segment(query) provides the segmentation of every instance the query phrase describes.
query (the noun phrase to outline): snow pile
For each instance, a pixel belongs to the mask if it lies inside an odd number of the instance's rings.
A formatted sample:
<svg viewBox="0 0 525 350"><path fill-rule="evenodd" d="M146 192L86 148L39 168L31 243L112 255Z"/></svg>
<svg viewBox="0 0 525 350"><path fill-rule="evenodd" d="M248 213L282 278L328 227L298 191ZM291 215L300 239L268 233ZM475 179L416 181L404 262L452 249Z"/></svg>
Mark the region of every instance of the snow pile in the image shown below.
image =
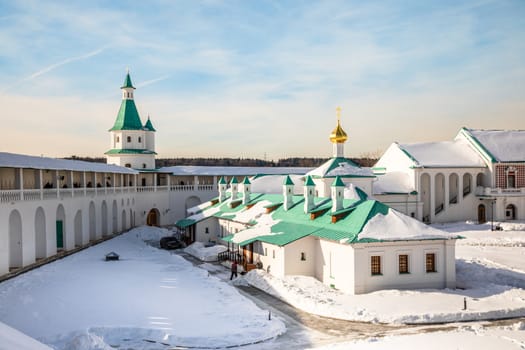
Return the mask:
<svg viewBox="0 0 525 350"><path fill-rule="evenodd" d="M189 246L184 249L184 253L185 252L197 258L202 261L209 262L218 261L218 254L223 252L227 250L227 247L220 245L215 245L207 247L201 242L195 242Z"/></svg>
<svg viewBox="0 0 525 350"><path fill-rule="evenodd" d="M285 331L284 323L276 319L268 320L267 312L259 309L250 301L241 296L235 288L210 275L207 271L197 268L176 254L147 245L143 240L164 235L166 230L150 227L140 227L117 237L4 282L0 284L0 320L10 326L57 349L78 350L123 348L154 349L173 347L226 347L273 338ZM120 261L105 262L104 255L111 251L117 252L122 257Z"/></svg>
<svg viewBox="0 0 525 350"><path fill-rule="evenodd" d="M395 210L390 209L387 215L379 214L375 215L364 227L359 235L359 239L368 238L382 240L408 240L431 239L446 239L457 238L457 235L449 233L436 229L408 216L401 213Z"/></svg>
<svg viewBox="0 0 525 350"><path fill-rule="evenodd" d="M0 321L0 349L4 349L6 350L10 349L25 350L51 350L51 348L43 344L15 329L8 326Z"/></svg>
<svg viewBox="0 0 525 350"><path fill-rule="evenodd" d="M249 223L254 221L260 218L266 211L265 207L271 204L271 202L267 200L263 200L258 202L254 205L241 211L236 213L233 220L244 223Z"/></svg>
<svg viewBox="0 0 525 350"><path fill-rule="evenodd" d="M328 345L316 348L319 350L344 350L348 349L357 350L402 349L424 349L429 350L458 349L467 350L496 349L517 350L522 349L525 342L525 332L521 327L519 322L513 326L509 327L503 327L485 328L481 326L467 326L451 332L437 332L398 336L390 336L379 338L371 338L364 340L346 342Z"/></svg>
<svg viewBox="0 0 525 350"><path fill-rule="evenodd" d="M252 193L279 194L283 193L283 184L285 180L287 175L268 175L262 176L256 178L250 179L252 185L251 188ZM303 194L303 183L304 185L303 175L289 175L294 184L294 194L299 195Z"/></svg>
<svg viewBox="0 0 525 350"><path fill-rule="evenodd" d="M252 270L243 277L248 283L285 301L290 304L307 312L327 317L356 321L407 324L430 323L437 323L515 317L525 316L525 290L488 283L482 287L466 290L435 290L431 289L419 290L384 290L366 294L354 295L346 294L328 287L312 277L302 276L287 276L280 278L270 275L262 270ZM468 310L462 310L465 296L468 302ZM472 270L466 272L472 275Z"/></svg>
<svg viewBox="0 0 525 350"><path fill-rule="evenodd" d="M272 226L276 225L280 221L273 219L271 215L262 215L258 220L257 224L254 226L245 230L239 232L234 235L231 241L237 244L247 240L255 238L260 236L278 234L283 232L275 233L271 232Z"/></svg>

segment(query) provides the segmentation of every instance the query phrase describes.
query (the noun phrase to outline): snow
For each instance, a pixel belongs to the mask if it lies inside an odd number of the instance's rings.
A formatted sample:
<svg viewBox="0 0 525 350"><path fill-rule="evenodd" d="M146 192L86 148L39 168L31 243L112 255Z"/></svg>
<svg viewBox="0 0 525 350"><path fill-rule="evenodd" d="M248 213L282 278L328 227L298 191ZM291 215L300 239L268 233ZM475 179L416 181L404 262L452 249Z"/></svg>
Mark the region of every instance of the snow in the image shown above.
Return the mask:
<svg viewBox="0 0 525 350"><path fill-rule="evenodd" d="M359 235L359 239L368 238L388 241L399 240L441 239L450 239L457 238L458 235L445 232L432 227L390 208L387 215L379 214L375 215L363 228Z"/></svg>
<svg viewBox="0 0 525 350"><path fill-rule="evenodd" d="M378 175L373 187L374 194L402 193L410 193L415 190L414 186L410 184L410 177L407 173L399 171L395 171L393 172L389 172L382 175Z"/></svg>
<svg viewBox="0 0 525 350"><path fill-rule="evenodd" d="M218 254L223 252L227 250L227 247L220 245L215 245L207 247L201 242L195 242L189 246L184 249L185 252L197 258L202 261L209 262L217 261Z"/></svg>
<svg viewBox="0 0 525 350"><path fill-rule="evenodd" d="M186 175L191 176L197 175L204 176L252 176L260 174L271 174L275 175L292 174L305 174L312 169L310 168L296 167L238 167L216 166L174 166L170 167L164 167L159 169L159 172L168 173L175 175L182 176Z"/></svg>
<svg viewBox="0 0 525 350"><path fill-rule="evenodd" d="M348 349L357 350L398 349L422 349L431 350L454 349L471 350L494 349L499 349L514 350L523 349L525 342L525 324L522 322L518 322L513 325L502 327L484 327L479 325L462 327L458 330L450 332L441 332L425 333L402 336L388 336L383 338L375 337L364 340L338 343L316 348L320 350L344 350Z"/></svg>
<svg viewBox="0 0 525 350"><path fill-rule="evenodd" d="M466 129L473 136L495 157L498 162L523 162L525 155L525 130L482 130Z"/></svg>
<svg viewBox="0 0 525 350"><path fill-rule="evenodd" d="M460 139L452 141L448 141L410 144L400 144L399 147L410 154L416 161L416 166L431 167L485 167L486 165L478 154L468 145L467 141Z"/></svg>
<svg viewBox="0 0 525 350"><path fill-rule="evenodd" d="M333 163L338 158L332 158L317 168L308 172L306 175L313 176L325 177L346 176L361 176L374 177L373 171L369 168L362 168L354 165L349 162L341 161L338 166L333 169L329 171L330 167L332 167Z"/></svg>
<svg viewBox="0 0 525 350"><path fill-rule="evenodd" d="M51 350L51 348L41 343L17 330L8 326L0 321L0 350L8 350L12 349L23 350Z"/></svg>
<svg viewBox="0 0 525 350"><path fill-rule="evenodd" d="M257 224L254 227L243 230L235 234L232 239L232 243L238 243L261 236L265 235L269 235L280 234L271 232L272 226L276 225L279 221L272 218L272 215L262 215L258 220Z"/></svg>
<svg viewBox="0 0 525 350"><path fill-rule="evenodd" d="M250 179L251 183L251 191L254 193L277 194L283 194L283 184L286 178L286 175L267 175L254 178ZM290 177L294 184L294 194L299 195L303 193L304 175L293 175L293 173Z"/></svg>
<svg viewBox="0 0 525 350"><path fill-rule="evenodd" d="M525 253L521 245L525 240L525 224L513 224L506 227L522 229L504 233L490 231L490 225L475 225L468 223L448 225L438 225L439 229L446 231L452 235L461 235L468 238L458 241L457 254L457 285L466 289L444 290L386 290L360 295L350 295L330 288L312 277L300 276L287 276L280 278L270 275L261 270L252 270L243 278L249 283L307 312L329 317L349 320L391 323L435 323L480 320L525 316ZM508 246L508 236L512 236L516 246ZM462 310L465 297L467 301L467 310ZM492 249L487 251L485 241ZM472 242L470 237L476 237Z"/></svg>
<svg viewBox="0 0 525 350"><path fill-rule="evenodd" d="M132 169L109 164L90 162L75 160L58 159L45 157L40 157L17 154L2 152L0 152L0 167L25 168L37 169L56 170L81 171L114 173L137 174L139 173Z"/></svg>
<svg viewBox="0 0 525 350"><path fill-rule="evenodd" d="M122 348L147 349L157 349L176 345L190 347L225 347L273 338L285 331L285 325L278 319L268 320L267 311L260 310L250 301L241 296L235 288L209 275L207 271L197 268L178 255L147 245L144 240L158 239L168 234L168 230L141 226L115 238L34 270L0 284L0 321L57 349L77 350ZM104 262L104 255L113 250L120 255L121 261Z"/></svg>
<svg viewBox="0 0 525 350"><path fill-rule="evenodd" d="M358 188L353 184L351 183L346 186L345 185L343 197L346 199L362 200L358 193L356 188Z"/></svg>

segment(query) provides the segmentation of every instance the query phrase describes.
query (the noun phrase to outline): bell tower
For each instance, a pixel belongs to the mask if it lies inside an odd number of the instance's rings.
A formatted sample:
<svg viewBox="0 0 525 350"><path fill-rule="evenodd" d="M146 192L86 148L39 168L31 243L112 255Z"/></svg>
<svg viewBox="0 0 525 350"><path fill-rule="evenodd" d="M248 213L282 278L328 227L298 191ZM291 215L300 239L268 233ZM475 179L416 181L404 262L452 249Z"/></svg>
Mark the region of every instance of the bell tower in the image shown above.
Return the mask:
<svg viewBox="0 0 525 350"><path fill-rule="evenodd" d="M119 111L113 127L109 130L110 134L110 149L105 154L107 158L107 163L137 169L155 169L155 140L154 136L155 130L148 115L148 121L143 126L134 101L134 92L135 88L132 83L130 75L128 70L125 78L124 83L121 87L122 93L122 99Z"/></svg>

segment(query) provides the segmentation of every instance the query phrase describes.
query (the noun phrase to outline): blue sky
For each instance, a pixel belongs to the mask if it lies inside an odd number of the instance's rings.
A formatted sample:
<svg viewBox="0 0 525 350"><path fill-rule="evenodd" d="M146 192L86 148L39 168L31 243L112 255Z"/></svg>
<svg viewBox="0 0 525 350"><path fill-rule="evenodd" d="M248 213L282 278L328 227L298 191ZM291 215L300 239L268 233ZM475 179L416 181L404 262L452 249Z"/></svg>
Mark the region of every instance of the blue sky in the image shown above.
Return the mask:
<svg viewBox="0 0 525 350"><path fill-rule="evenodd" d="M404 143L452 139L462 126L489 129L525 129L525 1L449 1L161 1L0 1L0 97L4 135L0 142L0 151L51 156L83 155L100 157L109 147L109 129L114 122L120 103L120 87L128 67L136 88L135 99L143 121L150 115L155 127L159 157L253 157L275 159L294 156L329 157L332 151L327 137L336 124L335 107L342 106L342 123L349 136L345 149L348 156L359 156L384 151L394 140Z"/></svg>

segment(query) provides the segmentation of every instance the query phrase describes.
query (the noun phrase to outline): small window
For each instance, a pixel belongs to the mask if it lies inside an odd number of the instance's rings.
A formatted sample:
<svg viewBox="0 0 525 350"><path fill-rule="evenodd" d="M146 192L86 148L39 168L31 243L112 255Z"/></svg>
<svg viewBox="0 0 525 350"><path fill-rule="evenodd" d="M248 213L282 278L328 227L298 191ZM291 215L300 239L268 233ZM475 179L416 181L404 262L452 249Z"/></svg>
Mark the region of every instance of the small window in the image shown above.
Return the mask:
<svg viewBox="0 0 525 350"><path fill-rule="evenodd" d="M145 168L147 167L145 163L142 164L143 169L147 169Z"/></svg>
<svg viewBox="0 0 525 350"><path fill-rule="evenodd" d="M205 229L205 233L208 234L209 234L209 229L207 226Z"/></svg>
<svg viewBox="0 0 525 350"><path fill-rule="evenodd" d="M131 141L131 137L129 136L127 136L127 142L130 143Z"/></svg>
<svg viewBox="0 0 525 350"><path fill-rule="evenodd" d="M273 255L273 259L275 259L275 250L273 250L272 255Z"/></svg>
<svg viewBox="0 0 525 350"><path fill-rule="evenodd" d="M301 261L305 261L306 260L305 253L303 252L301 252Z"/></svg>
<svg viewBox="0 0 525 350"><path fill-rule="evenodd" d="M138 137L138 142L141 143L142 141L141 137Z"/></svg>
<svg viewBox="0 0 525 350"><path fill-rule="evenodd" d="M398 260L399 258L399 273L402 274L407 274L409 273L409 269L408 260L409 259L408 255L404 254L403 255L399 255Z"/></svg>
<svg viewBox="0 0 525 350"><path fill-rule="evenodd" d="M432 272L436 272L435 259L435 253L427 253L426 256L426 271L427 273Z"/></svg>
<svg viewBox="0 0 525 350"><path fill-rule="evenodd" d="M117 143L120 142L120 139L118 135L116 138L116 141Z"/></svg>
<svg viewBox="0 0 525 350"><path fill-rule="evenodd" d="M374 275L381 275L381 256L371 256L371 274Z"/></svg>
<svg viewBox="0 0 525 350"><path fill-rule="evenodd" d="M131 168L131 164L130 163L126 163L125 165L126 166L124 167Z"/></svg>
<svg viewBox="0 0 525 350"><path fill-rule="evenodd" d="M267 248L264 248L264 256L265 256L269 255L267 253Z"/></svg>

